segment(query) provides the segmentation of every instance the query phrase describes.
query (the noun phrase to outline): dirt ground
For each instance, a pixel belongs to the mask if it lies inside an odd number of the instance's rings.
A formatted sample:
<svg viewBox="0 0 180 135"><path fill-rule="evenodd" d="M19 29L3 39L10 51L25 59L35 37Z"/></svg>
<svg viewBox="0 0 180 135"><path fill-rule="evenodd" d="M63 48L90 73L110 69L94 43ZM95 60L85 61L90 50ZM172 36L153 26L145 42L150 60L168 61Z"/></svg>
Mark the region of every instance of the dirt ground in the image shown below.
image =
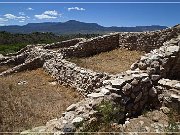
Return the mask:
<svg viewBox="0 0 180 135"><path fill-rule="evenodd" d="M5 77L0 77L0 131L3 132L21 131L46 124L46 122L57 117L60 117L62 112L64 112L67 107L73 103L79 101L83 97L74 89L51 83L55 81L41 69L36 70L23 72L15 74Z"/></svg>
<svg viewBox="0 0 180 135"><path fill-rule="evenodd" d="M108 52L104 52L97 55L91 56L93 57L81 58L72 58L67 60L71 60L69 61L76 63L78 66L86 68L99 72L105 72L113 74L116 74L126 70L130 69L130 66L136 61L144 54L144 52L136 51L132 51L125 49L118 49Z"/></svg>

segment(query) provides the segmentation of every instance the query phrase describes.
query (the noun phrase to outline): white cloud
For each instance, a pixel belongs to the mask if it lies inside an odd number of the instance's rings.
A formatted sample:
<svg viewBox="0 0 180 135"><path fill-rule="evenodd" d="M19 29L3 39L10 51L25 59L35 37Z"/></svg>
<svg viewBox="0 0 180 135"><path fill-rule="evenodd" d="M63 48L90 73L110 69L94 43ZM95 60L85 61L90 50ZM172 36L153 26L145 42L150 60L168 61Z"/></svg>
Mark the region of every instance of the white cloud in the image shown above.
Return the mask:
<svg viewBox="0 0 180 135"><path fill-rule="evenodd" d="M5 26L5 24L1 24L0 22L0 26Z"/></svg>
<svg viewBox="0 0 180 135"><path fill-rule="evenodd" d="M19 12L19 15L25 15L25 13L23 12Z"/></svg>
<svg viewBox="0 0 180 135"><path fill-rule="evenodd" d="M56 19L57 17L56 16L52 16L44 14L40 14L42 15L36 15L34 16L38 19Z"/></svg>
<svg viewBox="0 0 180 135"><path fill-rule="evenodd" d="M4 18L0 18L0 23L8 21L8 19Z"/></svg>
<svg viewBox="0 0 180 135"><path fill-rule="evenodd" d="M27 17L21 16L16 16L12 14L5 14L4 17L6 17L8 19L25 19Z"/></svg>
<svg viewBox="0 0 180 135"><path fill-rule="evenodd" d="M18 21L21 23L24 23L23 19L22 21Z"/></svg>
<svg viewBox="0 0 180 135"><path fill-rule="evenodd" d="M67 9L69 10L67 11L75 10L82 11L86 10L84 8L76 7L72 7Z"/></svg>
<svg viewBox="0 0 180 135"><path fill-rule="evenodd" d="M61 16L61 14L54 10L50 11L51 10L48 10L44 12L43 13L38 15L33 15L36 17L34 18L41 19L55 19L59 16Z"/></svg>
<svg viewBox="0 0 180 135"><path fill-rule="evenodd" d="M16 19L16 16L12 14L5 14L4 16L8 19Z"/></svg>
<svg viewBox="0 0 180 135"><path fill-rule="evenodd" d="M49 11L45 11L44 14L48 15L57 16L58 14L58 12L54 10L53 11L47 10Z"/></svg>
<svg viewBox="0 0 180 135"><path fill-rule="evenodd" d="M34 9L30 7L25 10L34 10Z"/></svg>

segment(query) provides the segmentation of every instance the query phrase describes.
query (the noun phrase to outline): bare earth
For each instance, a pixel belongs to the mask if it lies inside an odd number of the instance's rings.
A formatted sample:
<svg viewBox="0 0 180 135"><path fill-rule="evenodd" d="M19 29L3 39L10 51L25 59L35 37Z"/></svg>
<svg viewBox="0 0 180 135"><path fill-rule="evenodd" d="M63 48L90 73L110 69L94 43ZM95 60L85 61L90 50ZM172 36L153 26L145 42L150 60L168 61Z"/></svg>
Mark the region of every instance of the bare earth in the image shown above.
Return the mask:
<svg viewBox="0 0 180 135"><path fill-rule="evenodd" d="M62 86L58 85L54 85L50 84L53 80L50 76L45 73L41 68L36 70L23 72L15 74L5 77L0 77L0 130L1 132L21 131L46 124L47 121L61 116L61 113L70 105L75 102L79 102L78 101L83 98L78 94L76 90ZM19 81L25 81L24 84L18 85Z"/></svg>
<svg viewBox="0 0 180 135"><path fill-rule="evenodd" d="M70 61L76 63L78 66L90 69L98 72L105 72L113 74L116 74L126 70L130 69L130 66L136 61L144 54L144 52L136 51L132 51L125 49L120 49L122 48L108 52L104 52L94 56L85 58L74 58L70 59Z"/></svg>

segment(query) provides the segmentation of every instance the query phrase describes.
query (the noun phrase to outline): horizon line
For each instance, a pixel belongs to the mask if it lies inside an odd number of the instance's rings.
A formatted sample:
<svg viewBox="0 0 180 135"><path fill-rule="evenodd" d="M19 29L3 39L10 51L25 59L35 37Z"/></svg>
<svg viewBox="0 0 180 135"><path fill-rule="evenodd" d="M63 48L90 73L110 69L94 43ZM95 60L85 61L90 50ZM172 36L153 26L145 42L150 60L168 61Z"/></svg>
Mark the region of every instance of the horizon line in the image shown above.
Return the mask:
<svg viewBox="0 0 180 135"><path fill-rule="evenodd" d="M116 1L112 2L99 2L101 1L97 2L99 1L95 2L89 2L91 1L87 2L52 2L54 1L50 2L34 2L36 1L32 2L33 1L29 2L31 1L27 2L0 2L0 4L74 4L72 3L77 4L180 4L180 2L114 2Z"/></svg>

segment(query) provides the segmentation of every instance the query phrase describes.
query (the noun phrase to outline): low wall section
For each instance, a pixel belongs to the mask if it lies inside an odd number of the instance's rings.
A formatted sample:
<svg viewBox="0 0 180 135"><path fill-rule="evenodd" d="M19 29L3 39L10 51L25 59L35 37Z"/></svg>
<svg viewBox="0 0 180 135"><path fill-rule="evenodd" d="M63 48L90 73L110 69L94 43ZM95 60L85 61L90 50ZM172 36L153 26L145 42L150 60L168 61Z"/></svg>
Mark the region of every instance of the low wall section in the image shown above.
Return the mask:
<svg viewBox="0 0 180 135"><path fill-rule="evenodd" d="M88 39L88 40L77 43L75 46L71 46L71 47L60 50L60 52L64 54L67 57L85 57L90 56L103 52L112 50L119 47L119 34L117 33L115 34L107 35L103 36L95 37L97 38Z"/></svg>

